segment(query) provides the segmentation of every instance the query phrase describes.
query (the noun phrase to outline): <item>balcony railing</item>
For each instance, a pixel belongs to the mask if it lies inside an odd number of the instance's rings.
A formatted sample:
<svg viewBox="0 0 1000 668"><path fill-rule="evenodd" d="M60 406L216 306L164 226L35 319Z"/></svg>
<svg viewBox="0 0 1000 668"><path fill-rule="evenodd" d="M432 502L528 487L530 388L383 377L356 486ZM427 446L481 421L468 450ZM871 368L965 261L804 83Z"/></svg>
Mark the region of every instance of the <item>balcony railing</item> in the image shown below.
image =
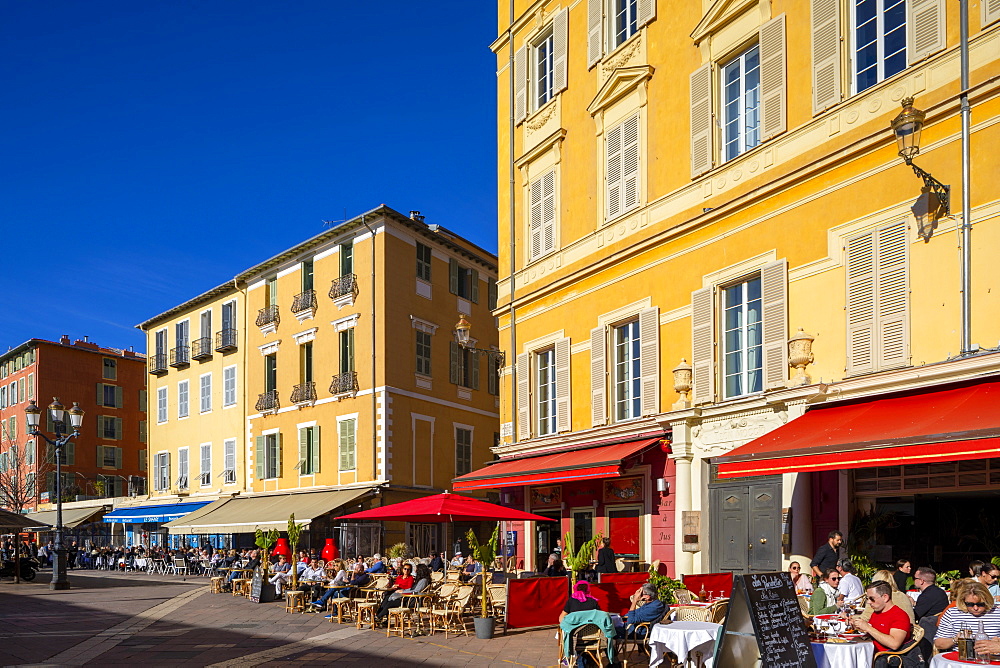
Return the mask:
<svg viewBox="0 0 1000 668"><path fill-rule="evenodd" d="M357 375L356 371L350 371L333 376L331 384L329 389L331 393L335 395L349 393L353 393L358 390Z"/></svg>
<svg viewBox="0 0 1000 668"><path fill-rule="evenodd" d="M224 352L237 349L237 340L238 338L236 329L224 329L217 332L215 338L215 348L216 352Z"/></svg>
<svg viewBox="0 0 1000 668"><path fill-rule="evenodd" d="M279 396L277 390L272 390L260 394L255 406L255 410L261 413L271 411L276 411L280 406Z"/></svg>
<svg viewBox="0 0 1000 668"><path fill-rule="evenodd" d="M291 395L291 403L297 403L313 402L317 399L315 384L313 381L309 381L294 386Z"/></svg>
<svg viewBox="0 0 1000 668"><path fill-rule="evenodd" d="M357 275L350 273L333 280L329 293L329 297L335 301L348 296L357 296L358 290Z"/></svg>
<svg viewBox="0 0 1000 668"><path fill-rule="evenodd" d="M293 314L301 313L317 307L317 299L315 290L310 289L295 296L291 310Z"/></svg>
<svg viewBox="0 0 1000 668"><path fill-rule="evenodd" d="M212 342L210 337L203 337L194 340L192 343L192 351L191 355L192 359L199 360L211 357L213 353L212 346Z"/></svg>
<svg viewBox="0 0 1000 668"><path fill-rule="evenodd" d="M157 375L162 375L168 371L167 360L167 354L163 353L158 353L149 356L149 373Z"/></svg>
<svg viewBox="0 0 1000 668"><path fill-rule="evenodd" d="M169 362L170 366L177 368L189 365L190 363L190 346L182 345L171 349Z"/></svg>
<svg viewBox="0 0 1000 668"><path fill-rule="evenodd" d="M277 305L271 305L264 308L260 309L256 322L257 327L264 327L270 324L277 325L280 321L279 309Z"/></svg>

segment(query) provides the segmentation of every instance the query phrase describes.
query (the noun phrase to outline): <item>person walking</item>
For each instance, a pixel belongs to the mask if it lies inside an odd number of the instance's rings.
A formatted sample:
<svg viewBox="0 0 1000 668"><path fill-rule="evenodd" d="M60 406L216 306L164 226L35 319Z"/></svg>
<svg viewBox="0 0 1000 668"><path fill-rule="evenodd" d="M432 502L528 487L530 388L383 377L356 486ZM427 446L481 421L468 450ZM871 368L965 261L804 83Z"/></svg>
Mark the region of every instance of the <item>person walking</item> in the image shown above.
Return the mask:
<svg viewBox="0 0 1000 668"><path fill-rule="evenodd" d="M839 559L839 549L843 542L843 534L838 531L831 531L828 535L828 541L819 547L813 559L810 563L810 567L814 575L823 577L825 572L836 569L837 563Z"/></svg>
<svg viewBox="0 0 1000 668"><path fill-rule="evenodd" d="M597 550L596 557L596 573L617 573L617 566L615 562L615 552L610 546L610 537L602 537L602 547Z"/></svg>

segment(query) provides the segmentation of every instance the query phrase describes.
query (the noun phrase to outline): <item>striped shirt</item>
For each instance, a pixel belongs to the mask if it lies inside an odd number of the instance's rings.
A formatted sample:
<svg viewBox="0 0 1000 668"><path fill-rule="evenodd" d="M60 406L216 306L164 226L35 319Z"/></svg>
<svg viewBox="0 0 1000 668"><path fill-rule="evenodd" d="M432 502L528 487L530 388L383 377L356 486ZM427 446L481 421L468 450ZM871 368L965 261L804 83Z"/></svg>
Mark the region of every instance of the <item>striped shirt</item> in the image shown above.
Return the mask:
<svg viewBox="0 0 1000 668"><path fill-rule="evenodd" d="M951 639L955 638L960 630L966 629L971 630L973 634L977 633L981 622L987 637L994 638L1000 636L1000 605L996 605L981 617L976 617L967 612L963 612L956 607L947 609L941 617L938 625L938 629L935 638L946 638Z"/></svg>

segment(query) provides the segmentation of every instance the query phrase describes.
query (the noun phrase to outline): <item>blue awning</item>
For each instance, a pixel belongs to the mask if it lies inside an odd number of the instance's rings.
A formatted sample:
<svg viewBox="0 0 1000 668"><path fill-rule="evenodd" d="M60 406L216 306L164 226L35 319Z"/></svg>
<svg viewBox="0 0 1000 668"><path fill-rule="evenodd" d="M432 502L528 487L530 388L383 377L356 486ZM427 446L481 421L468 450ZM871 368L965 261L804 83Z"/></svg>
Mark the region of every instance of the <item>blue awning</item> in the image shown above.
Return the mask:
<svg viewBox="0 0 1000 668"><path fill-rule="evenodd" d="M207 505L209 501L197 503L167 504L141 506L117 509L104 515L103 519L104 523L147 523L168 522L182 517Z"/></svg>

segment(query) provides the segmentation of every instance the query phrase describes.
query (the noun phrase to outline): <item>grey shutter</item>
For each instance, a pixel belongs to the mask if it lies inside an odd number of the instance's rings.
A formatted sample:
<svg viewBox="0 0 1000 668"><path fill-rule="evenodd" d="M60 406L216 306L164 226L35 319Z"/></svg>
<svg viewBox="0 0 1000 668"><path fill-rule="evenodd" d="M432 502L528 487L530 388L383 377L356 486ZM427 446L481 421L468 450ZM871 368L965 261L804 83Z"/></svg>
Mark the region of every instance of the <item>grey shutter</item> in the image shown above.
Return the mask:
<svg viewBox="0 0 1000 668"><path fill-rule="evenodd" d="M265 460L265 438L261 436L256 437L255 460L255 476L258 481L264 479L264 474L265 470L264 466Z"/></svg>
<svg viewBox="0 0 1000 668"><path fill-rule="evenodd" d="M117 408L123 408L123 388L119 386L116 386L115 391L115 400Z"/></svg>
<svg viewBox="0 0 1000 668"><path fill-rule="evenodd" d="M450 382L457 385L461 384L462 378L462 349L456 341L449 342L450 350Z"/></svg>
<svg viewBox="0 0 1000 668"><path fill-rule="evenodd" d="M842 81L840 9L840 0L811 0L812 93L813 115L817 114L840 102Z"/></svg>
<svg viewBox="0 0 1000 668"><path fill-rule="evenodd" d="M459 265L457 260L453 258L449 258L449 289L452 294L459 294Z"/></svg>
<svg viewBox="0 0 1000 668"><path fill-rule="evenodd" d="M496 396L499 396L498 381L498 365L496 360L491 356L487 356L487 368L488 394Z"/></svg>
<svg viewBox="0 0 1000 668"><path fill-rule="evenodd" d="M788 365L787 358L787 339L788 335L787 314L787 261L783 259L766 265L761 268L763 369L764 383L765 390L786 386Z"/></svg>
<svg viewBox="0 0 1000 668"><path fill-rule="evenodd" d="M144 412L148 411L148 405L147 407L148 399L148 394L146 390L139 390L139 409Z"/></svg>
<svg viewBox="0 0 1000 668"><path fill-rule="evenodd" d="M603 57L603 18L604 0L588 0L588 68L592 68Z"/></svg>
<svg viewBox="0 0 1000 668"><path fill-rule="evenodd" d="M161 490L170 490L171 478L171 469L169 453L163 453L162 460L162 465L161 469L163 474Z"/></svg>
<svg viewBox="0 0 1000 668"><path fill-rule="evenodd" d="M553 39L553 95L567 88L568 14L568 8L555 14L552 25Z"/></svg>
<svg viewBox="0 0 1000 668"><path fill-rule="evenodd" d="M656 307L641 310L639 314L641 411L644 416L658 414L659 407L659 311Z"/></svg>
<svg viewBox="0 0 1000 668"><path fill-rule="evenodd" d="M488 277L488 308L494 311L497 307L498 296L497 287L497 280L492 277Z"/></svg>
<svg viewBox="0 0 1000 668"><path fill-rule="evenodd" d="M714 396L714 310L713 305L714 289L710 287L692 292L692 350L693 400L694 404L710 402Z"/></svg>
<svg viewBox="0 0 1000 668"><path fill-rule="evenodd" d="M875 320L874 315L875 282L874 269L874 241L871 232L847 241L846 250L847 362L846 371L848 375L869 372L875 370L874 331Z"/></svg>
<svg viewBox="0 0 1000 668"><path fill-rule="evenodd" d="M104 416L97 416L96 426L97 430L97 438L103 439L105 434L104 429Z"/></svg>
<svg viewBox="0 0 1000 668"><path fill-rule="evenodd" d="M475 390L479 390L480 366L480 353L472 351L469 356L469 362L471 366L470 373L471 389Z"/></svg>
<svg viewBox="0 0 1000 668"><path fill-rule="evenodd" d="M479 302L479 272L474 269L469 270L470 290L469 292L471 301L478 304Z"/></svg>
<svg viewBox="0 0 1000 668"><path fill-rule="evenodd" d="M539 178L529 184L529 261L541 255L542 251L541 241L542 219L542 178Z"/></svg>
<svg viewBox="0 0 1000 668"><path fill-rule="evenodd" d="M75 442L68 442L63 448L65 459L64 463L69 466L72 466L76 464L75 459Z"/></svg>
<svg viewBox="0 0 1000 668"><path fill-rule="evenodd" d="M351 425L351 420L343 420L338 423L339 439L339 450L340 470L345 471L353 469L350 453L350 436L348 427Z"/></svg>
<svg viewBox="0 0 1000 668"><path fill-rule="evenodd" d="M104 456L103 449L104 451L104 446L97 445L96 450L96 468L102 468L104 464Z"/></svg>
<svg viewBox="0 0 1000 668"><path fill-rule="evenodd" d="M517 392L517 441L529 439L531 434L530 425L530 419L531 411L529 354L518 354L516 358Z"/></svg>
<svg viewBox="0 0 1000 668"><path fill-rule="evenodd" d="M761 25L759 32L760 58L760 78L762 140L766 140L786 131L786 80L785 15L783 14Z"/></svg>
<svg viewBox="0 0 1000 668"><path fill-rule="evenodd" d="M514 58L514 114L516 124L520 124L526 118L527 110L526 96L527 92L527 49L525 45L516 50Z"/></svg>
<svg viewBox="0 0 1000 668"><path fill-rule="evenodd" d="M298 428L298 454L299 474L303 474L308 467L306 460L308 456L308 428Z"/></svg>
<svg viewBox="0 0 1000 668"><path fill-rule="evenodd" d="M656 0L638 0L637 17L637 22L640 27L650 23L656 16Z"/></svg>
<svg viewBox="0 0 1000 668"><path fill-rule="evenodd" d="M311 470L313 474L319 473L320 469L320 426L317 425L312 428L312 436L313 446L312 453Z"/></svg>
<svg viewBox="0 0 1000 668"><path fill-rule="evenodd" d="M282 478L282 434L280 433L275 434L276 442L276 478Z"/></svg>
<svg viewBox="0 0 1000 668"><path fill-rule="evenodd" d="M924 59L930 55L944 49L946 45L945 20L946 13L944 0L909 0L906 4L907 14L906 29L907 43L906 47L909 64L914 64Z"/></svg>
<svg viewBox="0 0 1000 668"><path fill-rule="evenodd" d="M878 352L877 363L879 370L907 365L909 361L909 330L908 305L909 297L908 274L908 247L906 222L899 222L875 232L876 252L876 331L878 335Z"/></svg>
<svg viewBox="0 0 1000 668"><path fill-rule="evenodd" d="M553 168L541 177L542 194L541 251L543 253L551 252L554 248L555 202L555 171Z"/></svg>
<svg viewBox="0 0 1000 668"><path fill-rule="evenodd" d="M123 450L119 447L115 447L115 469L122 469L122 464Z"/></svg>
<svg viewBox="0 0 1000 668"><path fill-rule="evenodd" d="M606 219L610 220L616 217L622 212L622 140L623 124L620 124L608 131L605 142L606 156L605 192L606 212Z"/></svg>
<svg viewBox="0 0 1000 668"><path fill-rule="evenodd" d="M993 22L1000 20L1000 0L981 0L981 21L982 19L981 28L984 29Z"/></svg>
<svg viewBox="0 0 1000 668"><path fill-rule="evenodd" d="M603 426L607 420L606 377L606 328L602 326L591 330L591 394L592 426Z"/></svg>
<svg viewBox="0 0 1000 668"><path fill-rule="evenodd" d="M640 162L639 147L639 115L637 114L622 123L622 149L621 168L622 172L621 187L621 205L623 211L630 210L639 204L639 190L640 186L639 179Z"/></svg>
<svg viewBox="0 0 1000 668"><path fill-rule="evenodd" d="M567 432L572 430L571 417L571 357L570 338L557 339L554 345L555 369L556 424L556 432Z"/></svg>
<svg viewBox="0 0 1000 668"><path fill-rule="evenodd" d="M711 64L707 63L693 72L690 76L690 99L691 177L694 178L711 169L713 165L713 148L712 144L713 132L712 121L713 117L712 98L712 71Z"/></svg>
<svg viewBox="0 0 1000 668"><path fill-rule="evenodd" d="M122 418L110 418L114 420L114 432L116 440L121 440L123 437L123 433Z"/></svg>
<svg viewBox="0 0 1000 668"><path fill-rule="evenodd" d="M96 383L96 402L98 407L103 406L103 399L104 383Z"/></svg>

